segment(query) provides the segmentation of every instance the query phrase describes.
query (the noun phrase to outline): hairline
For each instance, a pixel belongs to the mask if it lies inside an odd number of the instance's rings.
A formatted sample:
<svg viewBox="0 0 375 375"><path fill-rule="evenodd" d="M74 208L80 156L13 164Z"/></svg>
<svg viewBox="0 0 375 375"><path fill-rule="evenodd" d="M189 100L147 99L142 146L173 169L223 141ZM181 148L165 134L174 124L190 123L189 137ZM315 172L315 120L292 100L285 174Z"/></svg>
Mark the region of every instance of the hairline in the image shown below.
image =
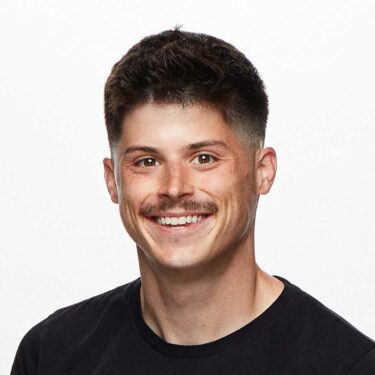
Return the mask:
<svg viewBox="0 0 375 375"><path fill-rule="evenodd" d="M203 108L207 108L212 109L219 113L222 118L224 123L232 130L238 140L244 145L245 149L250 155L256 152L257 149L264 147L264 137L260 137L253 134L250 140L251 135L243 127L244 124L238 120L232 119L232 122L228 122L223 112L223 108L213 102L196 99L184 102L182 101L154 100L152 97L147 100L142 100L135 104L124 113L120 122L120 126L121 132L117 139L110 144L110 148L111 158L113 159L117 151L117 147L121 139L124 123L127 116L143 105L151 104L180 105L182 108L196 106L200 106Z"/></svg>

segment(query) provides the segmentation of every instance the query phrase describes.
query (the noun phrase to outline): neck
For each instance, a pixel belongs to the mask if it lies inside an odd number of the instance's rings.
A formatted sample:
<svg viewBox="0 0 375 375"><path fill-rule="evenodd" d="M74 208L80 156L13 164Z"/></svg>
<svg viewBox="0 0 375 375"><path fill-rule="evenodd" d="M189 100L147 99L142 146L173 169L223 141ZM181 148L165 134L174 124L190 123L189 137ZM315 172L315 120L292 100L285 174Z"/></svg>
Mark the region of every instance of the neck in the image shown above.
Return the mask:
<svg viewBox="0 0 375 375"><path fill-rule="evenodd" d="M279 295L283 288L282 282L267 274L258 267L255 261L252 241L231 252L230 258L218 260L216 265L210 264L201 266L193 270L166 270L149 263L142 250L138 248L138 254L142 281L141 294L141 303L143 316L146 323L158 336L170 343L182 345L197 345L210 342L225 336L239 329L253 320L269 307Z"/></svg>

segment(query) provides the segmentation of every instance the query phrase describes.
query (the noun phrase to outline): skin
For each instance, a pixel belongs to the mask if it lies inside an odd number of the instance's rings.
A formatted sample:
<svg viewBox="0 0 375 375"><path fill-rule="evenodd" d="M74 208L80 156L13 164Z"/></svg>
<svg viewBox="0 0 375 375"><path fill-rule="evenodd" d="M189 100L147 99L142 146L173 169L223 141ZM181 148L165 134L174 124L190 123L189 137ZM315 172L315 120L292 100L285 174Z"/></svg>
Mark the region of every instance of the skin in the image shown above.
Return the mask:
<svg viewBox="0 0 375 375"><path fill-rule="evenodd" d="M112 202L119 205L120 215L125 228L137 246L142 285L140 297L144 320L155 333L168 342L183 345L195 345L210 342L225 336L249 323L263 312L277 299L283 288L283 283L260 269L255 260L254 249L254 227L258 199L260 194L267 194L273 183L276 171L276 153L271 147L259 148L250 152L237 135L223 119L218 111L208 106L147 103L136 107L123 121L122 135L113 154L113 159L104 158L105 179ZM156 223L155 217L180 215L204 215L204 219L196 224L168 228Z"/></svg>

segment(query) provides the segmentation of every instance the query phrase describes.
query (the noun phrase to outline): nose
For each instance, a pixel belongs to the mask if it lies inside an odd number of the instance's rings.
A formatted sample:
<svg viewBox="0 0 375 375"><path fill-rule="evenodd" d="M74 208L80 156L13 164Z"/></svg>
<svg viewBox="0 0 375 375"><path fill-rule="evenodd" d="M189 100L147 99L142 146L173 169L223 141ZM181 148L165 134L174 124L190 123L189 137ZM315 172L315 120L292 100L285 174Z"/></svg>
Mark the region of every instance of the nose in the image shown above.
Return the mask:
<svg viewBox="0 0 375 375"><path fill-rule="evenodd" d="M162 177L158 194L160 198L165 198L167 197L173 200L177 200L182 198L186 198L193 195L194 190L192 180L190 176L186 166L185 167L179 164L174 164L174 165L166 167Z"/></svg>

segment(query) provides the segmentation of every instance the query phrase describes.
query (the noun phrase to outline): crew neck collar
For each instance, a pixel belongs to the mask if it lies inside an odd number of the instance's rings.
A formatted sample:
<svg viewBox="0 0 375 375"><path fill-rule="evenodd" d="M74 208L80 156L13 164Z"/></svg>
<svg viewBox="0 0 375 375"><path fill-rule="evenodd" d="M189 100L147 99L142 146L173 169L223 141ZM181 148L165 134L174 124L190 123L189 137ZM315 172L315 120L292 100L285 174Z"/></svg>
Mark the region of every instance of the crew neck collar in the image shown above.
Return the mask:
<svg viewBox="0 0 375 375"><path fill-rule="evenodd" d="M141 278L135 280L129 284L129 302L132 318L137 330L142 337L151 347L160 352L169 356L178 357L197 357L209 355L228 350L237 344L245 340L256 340L257 333L262 329L272 323L275 319L279 318L286 306L294 299L297 294L298 288L287 280L279 276L273 275L284 283L284 288L276 300L261 314L249 323L237 330L223 337L208 343L196 345L181 345L168 343L151 330L144 320L142 314L140 298Z"/></svg>

